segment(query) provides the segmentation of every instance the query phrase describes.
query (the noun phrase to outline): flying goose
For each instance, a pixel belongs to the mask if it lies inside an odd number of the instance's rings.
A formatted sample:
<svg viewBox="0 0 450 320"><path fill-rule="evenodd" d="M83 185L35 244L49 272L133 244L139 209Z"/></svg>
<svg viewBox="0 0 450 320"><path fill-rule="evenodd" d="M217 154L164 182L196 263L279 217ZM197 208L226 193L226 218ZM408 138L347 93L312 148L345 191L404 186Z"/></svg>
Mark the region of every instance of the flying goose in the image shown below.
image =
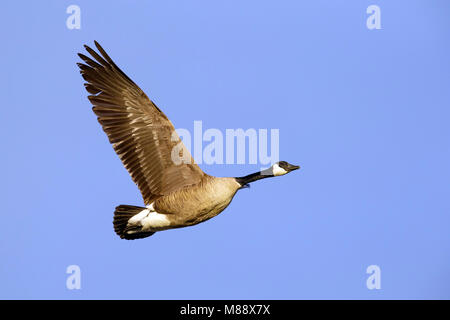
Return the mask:
<svg viewBox="0 0 450 320"><path fill-rule="evenodd" d="M78 55L85 63L77 63L81 74L86 82L84 85L89 94L88 98L93 106L93 110L109 140L133 180L137 185L143 197L145 207L122 205L116 207L113 220L114 230L120 238L129 240L148 237L158 231L195 225L216 216L228 206L238 190L257 180L286 174L300 167L283 161L276 162L271 168L242 177L213 177L203 172L183 145L170 120L147 96L113 61L99 44L95 40L95 45L101 55L86 45L84 47L92 58L80 53ZM173 161L172 152L177 145L182 145L179 154L182 158L182 162Z"/></svg>

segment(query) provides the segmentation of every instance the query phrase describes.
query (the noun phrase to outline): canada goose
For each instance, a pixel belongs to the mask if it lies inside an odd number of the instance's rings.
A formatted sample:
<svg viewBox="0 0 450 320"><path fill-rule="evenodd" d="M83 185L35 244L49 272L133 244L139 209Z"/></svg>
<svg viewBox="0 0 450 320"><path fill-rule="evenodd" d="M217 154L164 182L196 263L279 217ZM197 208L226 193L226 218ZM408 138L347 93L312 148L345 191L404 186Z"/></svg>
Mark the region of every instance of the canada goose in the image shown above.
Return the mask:
<svg viewBox="0 0 450 320"><path fill-rule="evenodd" d="M158 231L195 225L216 216L227 207L238 190L257 180L286 174L300 168L283 161L278 162L268 169L242 177L213 177L203 172L193 160L187 149L181 148L180 155L185 160L178 164L173 161L171 153L175 146L182 143L171 122L166 116L126 74L120 70L99 44L95 41L96 46L101 55L86 45L84 47L95 60L80 53L78 55L85 63L77 63L81 74L85 81L85 88L90 93L88 97L93 106L93 110L114 149L140 190L146 207L120 205L115 208L113 223L115 232L123 239L135 239L148 237Z"/></svg>

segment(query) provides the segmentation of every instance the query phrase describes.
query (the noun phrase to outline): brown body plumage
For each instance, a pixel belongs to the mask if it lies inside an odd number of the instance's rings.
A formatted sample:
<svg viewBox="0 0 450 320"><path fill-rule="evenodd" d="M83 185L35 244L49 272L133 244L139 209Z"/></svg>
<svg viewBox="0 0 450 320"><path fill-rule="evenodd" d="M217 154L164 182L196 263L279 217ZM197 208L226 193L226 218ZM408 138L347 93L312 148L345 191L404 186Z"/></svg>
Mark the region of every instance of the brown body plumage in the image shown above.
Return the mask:
<svg viewBox="0 0 450 320"><path fill-rule="evenodd" d="M171 222L170 228L187 226L196 224L212 218L221 212L227 207L238 190L241 186L236 182L234 178L218 178L205 175L201 182L188 188L178 190L164 197L159 198L155 202L154 207L157 212L167 214Z"/></svg>

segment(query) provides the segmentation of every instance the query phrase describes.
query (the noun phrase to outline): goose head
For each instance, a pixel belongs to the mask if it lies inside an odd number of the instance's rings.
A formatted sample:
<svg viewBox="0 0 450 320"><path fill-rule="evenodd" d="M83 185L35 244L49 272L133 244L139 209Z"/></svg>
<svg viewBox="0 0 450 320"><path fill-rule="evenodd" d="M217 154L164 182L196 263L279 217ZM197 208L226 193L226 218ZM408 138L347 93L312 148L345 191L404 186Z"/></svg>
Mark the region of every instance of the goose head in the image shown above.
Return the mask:
<svg viewBox="0 0 450 320"><path fill-rule="evenodd" d="M291 164L285 161L280 161L276 163L269 169L269 172L274 176L279 176L284 175L292 171L296 170L300 168L300 166L294 165Z"/></svg>

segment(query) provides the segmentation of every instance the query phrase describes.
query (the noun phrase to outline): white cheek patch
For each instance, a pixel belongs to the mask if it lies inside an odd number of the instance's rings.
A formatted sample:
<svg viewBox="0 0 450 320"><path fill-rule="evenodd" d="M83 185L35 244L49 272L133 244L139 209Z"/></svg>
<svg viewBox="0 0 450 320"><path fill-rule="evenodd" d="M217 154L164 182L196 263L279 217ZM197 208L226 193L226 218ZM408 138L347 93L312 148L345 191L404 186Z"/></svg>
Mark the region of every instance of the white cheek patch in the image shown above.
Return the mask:
<svg viewBox="0 0 450 320"><path fill-rule="evenodd" d="M272 172L274 176L278 176L283 175L288 173L285 169L281 168L277 163L272 166Z"/></svg>

